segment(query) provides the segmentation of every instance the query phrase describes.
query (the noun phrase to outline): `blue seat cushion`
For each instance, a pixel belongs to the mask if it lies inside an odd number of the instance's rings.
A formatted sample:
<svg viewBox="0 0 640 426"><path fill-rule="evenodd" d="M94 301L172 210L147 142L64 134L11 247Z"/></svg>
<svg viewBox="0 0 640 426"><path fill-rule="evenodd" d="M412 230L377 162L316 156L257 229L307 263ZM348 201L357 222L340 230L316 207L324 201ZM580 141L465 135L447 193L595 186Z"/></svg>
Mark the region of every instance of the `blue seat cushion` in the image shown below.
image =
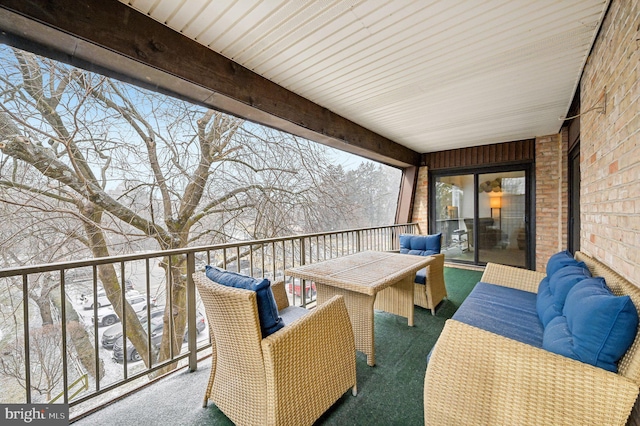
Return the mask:
<svg viewBox="0 0 640 426"><path fill-rule="evenodd" d="M277 306L270 284L269 280L265 278L260 280L255 278L218 268L214 266L207 265L205 269L206 276L213 281L219 284L231 287L240 288L256 292L257 305L262 337L264 338L278 330L284 326L284 322L279 315Z"/></svg>
<svg viewBox="0 0 640 426"><path fill-rule="evenodd" d="M304 308L296 306L289 306L279 311L280 317L281 315L282 320L285 325L289 325L298 319L308 314L310 311Z"/></svg>
<svg viewBox="0 0 640 426"><path fill-rule="evenodd" d="M536 308L536 294L529 292L487 283L479 282L452 317L452 319L537 347L542 347L544 329L539 319Z"/></svg>
<svg viewBox="0 0 640 426"><path fill-rule="evenodd" d="M399 238L400 242L400 253L405 254L428 256L441 253L441 241L442 233L436 233L438 234L427 235L423 235L401 234Z"/></svg>
<svg viewBox="0 0 640 426"><path fill-rule="evenodd" d="M543 339L543 348L549 351L599 367L617 373L617 362L629 348L635 338L638 322L638 315L635 306L629 296L616 296L611 293L602 277L584 279L574 286L567 296L562 315L555 318L545 328Z"/></svg>
<svg viewBox="0 0 640 426"><path fill-rule="evenodd" d="M426 285L426 268L420 269L422 270L417 271L414 281L414 282L419 284Z"/></svg>
<svg viewBox="0 0 640 426"><path fill-rule="evenodd" d="M573 286L585 279L591 277L590 271L586 268L579 265L573 265L565 266L559 269L551 276L545 277L541 282L538 289L538 293L536 301L536 308L540 319L544 327L554 318L561 315L563 310L567 295Z"/></svg>

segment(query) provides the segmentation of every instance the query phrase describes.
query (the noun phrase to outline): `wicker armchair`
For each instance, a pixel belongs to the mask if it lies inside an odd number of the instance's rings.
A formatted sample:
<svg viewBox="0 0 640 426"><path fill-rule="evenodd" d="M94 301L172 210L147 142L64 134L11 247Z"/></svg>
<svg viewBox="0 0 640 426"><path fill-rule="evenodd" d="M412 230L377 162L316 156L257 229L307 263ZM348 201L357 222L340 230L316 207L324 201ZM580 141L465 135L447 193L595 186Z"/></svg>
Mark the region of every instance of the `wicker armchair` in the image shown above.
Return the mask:
<svg viewBox="0 0 640 426"><path fill-rule="evenodd" d="M356 374L354 337L345 304L341 297L337 296L262 340L255 292L220 285L208 279L204 273L195 273L193 277L204 304L209 324L214 353L210 377L204 399L205 408L209 399L236 424L243 425L310 425L318 418L349 389L356 395ZM272 286L279 310L286 308L289 302L282 282Z"/></svg>
<svg viewBox="0 0 640 426"><path fill-rule="evenodd" d="M432 260L426 267L426 285L414 283L414 304L423 308L431 310L432 315L435 315L436 308L443 299L447 297L447 291L445 286L444 273L444 266L445 254L437 254L431 256Z"/></svg>

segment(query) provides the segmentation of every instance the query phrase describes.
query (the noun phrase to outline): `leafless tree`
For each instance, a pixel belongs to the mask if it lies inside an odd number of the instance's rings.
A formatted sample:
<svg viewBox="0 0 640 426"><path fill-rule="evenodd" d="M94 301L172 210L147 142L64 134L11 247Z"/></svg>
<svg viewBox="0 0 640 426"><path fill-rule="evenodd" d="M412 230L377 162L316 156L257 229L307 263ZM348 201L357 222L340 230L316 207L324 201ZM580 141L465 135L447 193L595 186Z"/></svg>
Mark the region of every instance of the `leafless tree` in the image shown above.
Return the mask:
<svg viewBox="0 0 640 426"><path fill-rule="evenodd" d="M84 242L79 242L80 237L77 232L77 223L59 218L55 211L42 211L42 209L30 209L28 204L17 206L20 193L9 203L0 203L0 220L3 224L3 233L0 239L0 267L6 267L29 263L46 263L64 261L72 253L82 249ZM6 327L7 322L20 325L16 308L22 309L22 304L14 305L14 294L25 294L36 305L40 320L37 325L45 326L53 324L63 302L67 304L67 326L71 327L80 320L67 298L60 294L59 275L51 272L29 275L26 290L23 281L18 278L6 281L10 288L3 294L5 303L0 302L0 328L14 330L14 326ZM95 371L95 350L90 337L84 328L78 328L72 335L74 346L79 349L78 356L86 371L94 377L103 375L102 360L99 361L100 371ZM5 190L0 184L0 194ZM21 220L15 221L16 216Z"/></svg>
<svg viewBox="0 0 640 426"><path fill-rule="evenodd" d="M56 389L61 390L63 374L63 356L68 356L63 351L61 328L59 324L48 324L39 328L31 329L29 336L29 365L26 365L25 349L25 343L23 339L17 338L12 343L5 346L0 350L0 372L6 376L14 378L22 388L26 389L27 385L26 372L28 367L30 378L29 384L31 389L41 394L46 402L52 399L52 392ZM70 335L83 327L76 323L66 329ZM74 378L74 369L70 367L70 378ZM69 338L68 345L73 344Z"/></svg>
<svg viewBox="0 0 640 426"><path fill-rule="evenodd" d="M124 251L135 243L153 241L158 249L182 248L194 242L213 243L242 238L263 238L290 232L305 223L314 223L313 207L332 199L331 190L318 188L331 180L331 167L321 147L308 141L258 126L240 119L129 85L24 52L3 48L0 54L0 94L3 98L0 109L0 182L2 201L24 208L54 212L56 216L73 219L79 226L72 230L60 230L63 235L85 243L88 251L95 257L109 256L115 246L110 241L117 241ZM171 352L179 353L186 324L185 256L175 256L161 263L166 270L167 292L171 292L173 318L165 313L165 328L158 360L166 360ZM146 344L146 333L130 305L122 303L120 282L112 265L105 265L98 268L99 278L119 318L126 316L129 338L148 366L153 361ZM169 332L169 321L173 321L173 337Z"/></svg>

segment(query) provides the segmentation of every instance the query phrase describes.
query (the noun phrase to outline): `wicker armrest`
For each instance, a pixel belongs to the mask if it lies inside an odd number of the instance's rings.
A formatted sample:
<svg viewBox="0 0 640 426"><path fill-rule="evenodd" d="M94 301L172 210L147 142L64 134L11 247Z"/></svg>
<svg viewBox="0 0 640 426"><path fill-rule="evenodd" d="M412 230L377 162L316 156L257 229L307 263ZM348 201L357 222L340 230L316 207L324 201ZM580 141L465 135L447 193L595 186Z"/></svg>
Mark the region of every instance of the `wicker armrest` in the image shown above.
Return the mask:
<svg viewBox="0 0 640 426"><path fill-rule="evenodd" d="M546 275L541 272L528 270L520 268L492 263L488 263L480 281L484 282L536 293L540 282Z"/></svg>
<svg viewBox="0 0 640 426"><path fill-rule="evenodd" d="M268 404L278 405L277 419L269 419L266 424L310 424L315 420L302 417L311 412L323 412L337 400L332 398L327 399L326 395L339 395L356 386L355 367L356 358L354 334L342 296L335 296L325 303L317 307L308 314L261 341L266 370ZM275 403L284 395L295 395L296 399L289 404ZM300 377L305 377L304 381L308 386L300 386ZM304 402L305 410L300 410L300 401ZM312 408L309 404L317 406Z"/></svg>
<svg viewBox="0 0 640 426"><path fill-rule="evenodd" d="M284 309L290 305L288 297L286 291L284 281L280 281L274 282L271 286L273 295L276 302L277 307L279 311Z"/></svg>
<svg viewBox="0 0 640 426"><path fill-rule="evenodd" d="M624 425L637 397L639 389L637 385L623 376L482 330L453 320L448 320L430 358L426 374L424 389L424 412L426 425L469 424L494 424L615 425Z"/></svg>
<svg viewBox="0 0 640 426"><path fill-rule="evenodd" d="M427 281L438 280L442 280L444 283L444 261L446 255L442 254L429 255L429 262L426 266L427 270Z"/></svg>

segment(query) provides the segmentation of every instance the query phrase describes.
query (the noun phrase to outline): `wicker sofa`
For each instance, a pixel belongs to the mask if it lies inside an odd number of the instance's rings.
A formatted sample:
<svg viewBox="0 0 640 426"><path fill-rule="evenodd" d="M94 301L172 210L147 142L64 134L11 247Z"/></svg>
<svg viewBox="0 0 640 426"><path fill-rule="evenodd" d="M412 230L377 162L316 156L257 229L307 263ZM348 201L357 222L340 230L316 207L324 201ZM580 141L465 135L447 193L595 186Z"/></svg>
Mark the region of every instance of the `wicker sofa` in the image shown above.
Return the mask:
<svg viewBox="0 0 640 426"><path fill-rule="evenodd" d="M424 416L426 425L526 424L583 425L625 425L640 390L640 341L637 328L628 333L633 343L616 364L617 373L555 353L455 319L455 315L446 324L429 357L424 386ZM489 263L480 281L495 284L498 289L516 289L536 294L544 273ZM613 295L630 295L631 311L640 307L640 288L623 278L601 262L578 251L574 258L585 263L593 277L603 277ZM469 297L458 310L462 310Z"/></svg>

